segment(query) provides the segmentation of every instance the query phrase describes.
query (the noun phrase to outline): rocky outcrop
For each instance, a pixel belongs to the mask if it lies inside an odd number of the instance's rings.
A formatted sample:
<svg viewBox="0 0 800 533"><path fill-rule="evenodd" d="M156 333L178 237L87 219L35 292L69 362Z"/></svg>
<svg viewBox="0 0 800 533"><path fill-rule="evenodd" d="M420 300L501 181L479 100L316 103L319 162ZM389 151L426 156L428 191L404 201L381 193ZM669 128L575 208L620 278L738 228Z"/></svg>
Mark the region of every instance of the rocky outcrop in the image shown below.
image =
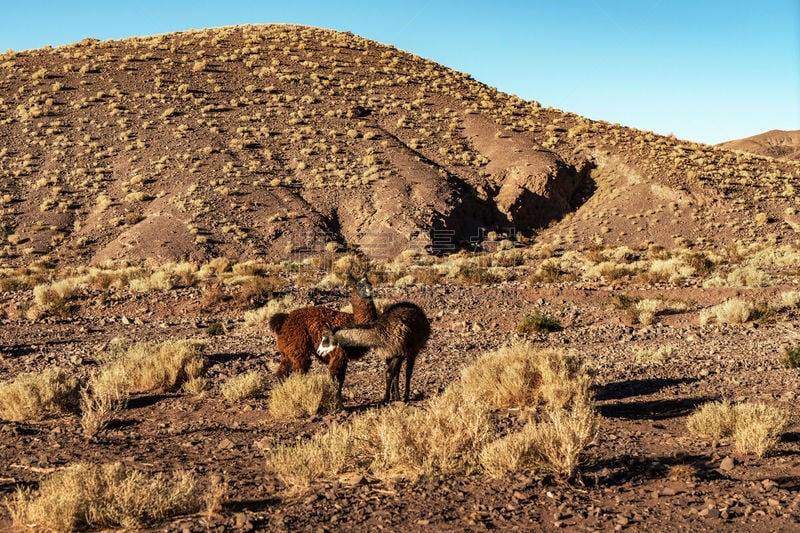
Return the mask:
<svg viewBox="0 0 800 533"><path fill-rule="evenodd" d="M524 230L541 227L562 217L573 209L572 199L582 182L584 171L568 165L552 152L540 151L526 154L525 160L507 167L498 178L501 184L495 199L498 210L507 216L509 221L514 227Z"/></svg>

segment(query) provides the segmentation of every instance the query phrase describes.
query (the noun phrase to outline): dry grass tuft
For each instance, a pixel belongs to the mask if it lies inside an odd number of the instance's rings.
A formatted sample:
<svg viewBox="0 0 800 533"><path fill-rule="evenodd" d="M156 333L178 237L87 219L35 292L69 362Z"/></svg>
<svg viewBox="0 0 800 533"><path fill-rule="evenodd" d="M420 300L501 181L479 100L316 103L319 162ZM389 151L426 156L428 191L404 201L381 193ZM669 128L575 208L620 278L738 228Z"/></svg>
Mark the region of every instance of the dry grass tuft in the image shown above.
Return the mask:
<svg viewBox="0 0 800 533"><path fill-rule="evenodd" d="M293 492L302 492L308 489L311 483L317 480L338 475L344 471L349 456L353 445L353 434L350 426L346 425L333 424L328 430L314 435L310 440L297 444L280 444L270 447L265 450L268 459L268 463L277 474L278 478Z"/></svg>
<svg viewBox="0 0 800 533"><path fill-rule="evenodd" d="M638 350L635 354L636 361L655 363L660 363L672 358L676 350L674 346L670 345L665 345L655 348Z"/></svg>
<svg viewBox="0 0 800 533"><path fill-rule="evenodd" d="M129 392L143 392L157 390L174 390L187 381L201 376L207 362L203 354L204 344L186 340L170 340L159 343L146 342L133 344L106 364L108 372L122 372L128 377Z"/></svg>
<svg viewBox="0 0 800 533"><path fill-rule="evenodd" d="M643 325L649 325L653 323L657 314L661 310L662 304L661 300L649 299L645 299L637 302L634 307L636 312L636 318L638 322Z"/></svg>
<svg viewBox="0 0 800 533"><path fill-rule="evenodd" d="M736 405L736 421L733 438L737 450L741 453L751 453L761 457L779 442L781 434L789 424L791 420L790 414L784 410L758 403L754 404L746 403Z"/></svg>
<svg viewBox="0 0 800 533"><path fill-rule="evenodd" d="M713 439L731 438L736 448L740 453L751 454L761 457L778 443L781 434L791 422L791 415L784 410L759 403L747 403L731 404L728 400L717 402L709 402L700 407L687 421L687 427L692 433Z"/></svg>
<svg viewBox="0 0 800 533"><path fill-rule="evenodd" d="M298 304L292 295L287 295L281 298L276 298L271 300L264 306L244 313L244 321L247 326L258 326L266 324L271 317L277 313L282 312L288 312L297 307Z"/></svg>
<svg viewBox="0 0 800 533"><path fill-rule="evenodd" d="M269 399L269 411L274 418L280 420L289 420L333 412L341 407L337 396L338 384L328 376L321 374L292 374L282 383L274 388Z"/></svg>
<svg viewBox="0 0 800 533"><path fill-rule="evenodd" d="M222 394L228 401L233 403L258 396L266 390L267 384L267 377L262 371L252 371L245 374L233 377L220 387Z"/></svg>
<svg viewBox="0 0 800 533"><path fill-rule="evenodd" d="M76 411L79 401L79 384L77 379L62 369L54 367L37 373L21 373L13 381L0 383L0 418L5 420L21 422L26 421L39 421L46 418L62 416Z"/></svg>
<svg viewBox="0 0 800 533"><path fill-rule="evenodd" d="M528 422L521 431L515 432L493 442L481 451L480 462L485 471L492 477L499 478L511 473L532 469L551 473L568 479L574 476L578 468L580 454L597 436L599 421L596 411L588 404L580 404L569 410L557 409L548 409L545 422Z"/></svg>
<svg viewBox="0 0 800 533"><path fill-rule="evenodd" d="M733 407L729 400L705 403L692 415L687 419L687 426L690 432L704 436L715 440L732 434L735 425L735 421Z"/></svg>
<svg viewBox="0 0 800 533"><path fill-rule="evenodd" d="M781 301L783 305L788 308L795 308L800 307L800 291L792 290L790 291L786 291L781 293Z"/></svg>
<svg viewBox="0 0 800 533"><path fill-rule="evenodd" d="M130 394L130 381L122 366L109 366L102 369L90 377L87 387L81 390L80 408L81 412L81 425L84 435L88 439L94 438L109 424L115 415L126 407Z"/></svg>
<svg viewBox="0 0 800 533"><path fill-rule="evenodd" d="M496 351L484 355L462 371L461 384L465 396L474 396L487 404L490 409L517 407L523 408L546 404L554 408L560 408L573 403L580 403L590 397L591 375L575 356L554 350L538 350L528 343L520 343L514 345L503 347Z"/></svg>
<svg viewBox="0 0 800 533"><path fill-rule="evenodd" d="M74 308L72 301L80 295L81 289L79 282L73 279L65 279L49 284L42 284L34 286L33 293L35 302L45 313L60 316L67 316L71 314Z"/></svg>
<svg viewBox="0 0 800 533"><path fill-rule="evenodd" d="M15 525L37 530L70 531L84 530L88 528L140 528L155 524L173 516L198 512L203 507L204 498L194 474L179 471L169 478L161 474L153 475L115 463L103 465L92 465L79 463L57 472L42 480L38 490L19 489L8 505Z"/></svg>
<svg viewBox="0 0 800 533"><path fill-rule="evenodd" d="M361 450L370 460L368 467L372 474L382 479L401 478L415 478L423 474L469 472L475 468L480 451L495 435L486 406L474 398L464 397L457 385L433 398L421 409L413 409L404 405L393 406L383 411L358 434L364 436L358 440L362 446Z"/></svg>
<svg viewBox="0 0 800 533"><path fill-rule="evenodd" d="M528 335L535 333L555 332L563 329L560 322L557 318L543 314L538 311L535 311L530 314L525 316L516 326L517 332Z"/></svg>
<svg viewBox="0 0 800 533"><path fill-rule="evenodd" d="M716 318L717 322L728 324L741 324L747 322L752 316L754 309L753 304L737 298L733 298L721 304L708 309L702 310L700 314L700 324L703 325L707 324L711 318Z"/></svg>

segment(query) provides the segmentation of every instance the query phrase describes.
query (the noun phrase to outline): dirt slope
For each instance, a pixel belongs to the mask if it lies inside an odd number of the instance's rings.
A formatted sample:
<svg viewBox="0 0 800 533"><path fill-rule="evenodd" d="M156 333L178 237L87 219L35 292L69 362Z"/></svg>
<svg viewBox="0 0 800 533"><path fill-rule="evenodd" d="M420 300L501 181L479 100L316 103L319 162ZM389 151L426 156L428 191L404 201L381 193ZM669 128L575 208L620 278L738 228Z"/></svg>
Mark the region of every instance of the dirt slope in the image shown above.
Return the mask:
<svg viewBox="0 0 800 533"><path fill-rule="evenodd" d="M294 251L321 249L328 242L359 246L373 256L391 255L408 248L428 250L473 242L492 229L526 238L549 225L544 237L587 246L598 240L635 246L648 241L671 245L676 237L703 241L776 239L795 235L786 209L794 206L800 163L742 154L583 118L501 93L463 74L405 52L348 34L300 26L269 25L232 27L105 42L88 39L70 46L0 55L0 200L2 204L3 257L11 264L24 264L43 254L71 263L150 259L162 261L225 255L239 259L263 256L280 257ZM757 213L767 222L751 224Z"/></svg>

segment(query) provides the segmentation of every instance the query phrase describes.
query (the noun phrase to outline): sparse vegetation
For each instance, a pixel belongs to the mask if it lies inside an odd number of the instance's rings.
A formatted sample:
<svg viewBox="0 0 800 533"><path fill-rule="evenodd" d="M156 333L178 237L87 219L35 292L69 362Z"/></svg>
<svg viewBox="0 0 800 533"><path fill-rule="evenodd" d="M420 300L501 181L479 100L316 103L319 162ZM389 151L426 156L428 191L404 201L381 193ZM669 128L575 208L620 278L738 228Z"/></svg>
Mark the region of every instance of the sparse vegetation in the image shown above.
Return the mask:
<svg viewBox="0 0 800 533"><path fill-rule="evenodd" d="M787 411L757 403L745 403L731 404L728 400L718 402L710 402L703 405L689 417L687 424L690 432L712 439L732 439L737 451L746 454L752 454L761 457L776 445L782 433L788 425L791 419Z"/></svg>
<svg viewBox="0 0 800 533"><path fill-rule="evenodd" d="M228 401L233 403L258 396L266 390L267 384L267 379L265 374L260 371L252 371L245 374L231 378L222 386L221 390L222 394Z"/></svg>
<svg viewBox="0 0 800 533"><path fill-rule="evenodd" d="M337 395L338 385L330 376L319 374L292 374L279 385L272 389L269 400L269 411L274 418L280 420L289 420L321 414L331 413L340 407Z"/></svg>
<svg viewBox="0 0 800 533"><path fill-rule="evenodd" d="M140 528L155 524L167 518L178 515L195 513L203 508L205 496L196 475L180 471L171 476L153 475L117 463L98 465L79 463L57 472L42 480L37 490L19 489L9 504L14 523L18 527L59 531L71 531L100 528Z"/></svg>
<svg viewBox="0 0 800 533"><path fill-rule="evenodd" d="M338 475L346 468L357 468L382 479L415 478L421 475L468 473L482 468L492 476L532 468L541 473L553 473L568 479L575 474L583 451L596 435L598 420L590 396L591 378L574 357L554 352L536 352L526 343L488 355L464 370L461 380L417 408L406 405L396 405L356 417L348 426L336 426L304 443L290 447L284 446L268 450L269 462L291 490L304 490L315 480ZM543 414L507 436L502 438L492 420L491 410L520 405L528 407L544 406ZM494 394L497 383L503 383L504 392Z"/></svg>
<svg viewBox="0 0 800 533"><path fill-rule="evenodd" d="M58 417L73 413L77 410L79 402L79 384L78 379L60 368L53 367L41 372L19 374L13 381L0 383L0 416L3 420L23 422L35 422L51 417Z"/></svg>
<svg viewBox="0 0 800 533"><path fill-rule="evenodd" d="M553 332L560 331L562 328L560 321L555 317L543 314L539 311L535 311L524 317L517 326L517 332L529 335L534 333Z"/></svg>

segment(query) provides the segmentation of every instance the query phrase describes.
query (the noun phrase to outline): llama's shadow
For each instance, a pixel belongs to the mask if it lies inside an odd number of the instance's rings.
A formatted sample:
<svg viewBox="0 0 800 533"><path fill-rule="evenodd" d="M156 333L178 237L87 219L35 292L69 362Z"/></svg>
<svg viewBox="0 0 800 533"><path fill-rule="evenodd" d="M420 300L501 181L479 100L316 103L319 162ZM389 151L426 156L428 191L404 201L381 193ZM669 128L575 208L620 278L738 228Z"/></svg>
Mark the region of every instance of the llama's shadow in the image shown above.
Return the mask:
<svg viewBox="0 0 800 533"><path fill-rule="evenodd" d="M408 402L394 401L386 403L381 399L371 400L366 402L345 404L342 409L347 413L360 414L375 409L387 408L393 405L406 405L413 406L429 397L421 393L411 397Z"/></svg>
<svg viewBox="0 0 800 533"><path fill-rule="evenodd" d="M16 358L32 354L35 350L31 346L22 344L17 344L10 346L0 346L0 351L5 357L10 358Z"/></svg>

